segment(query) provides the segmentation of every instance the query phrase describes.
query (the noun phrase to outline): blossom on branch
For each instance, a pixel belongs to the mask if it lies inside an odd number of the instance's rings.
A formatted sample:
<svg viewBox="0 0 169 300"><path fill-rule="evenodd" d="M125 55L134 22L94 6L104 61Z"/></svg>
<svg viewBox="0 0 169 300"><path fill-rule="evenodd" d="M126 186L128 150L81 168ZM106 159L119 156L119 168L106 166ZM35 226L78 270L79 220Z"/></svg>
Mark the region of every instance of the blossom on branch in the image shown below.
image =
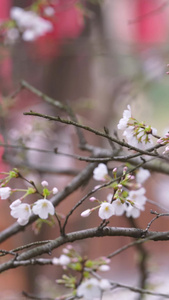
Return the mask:
<svg viewBox="0 0 169 300"><path fill-rule="evenodd" d="M127 217L131 217L136 218L140 216L140 211L142 211L144 210L144 206L147 200L147 199L144 194L145 194L145 187L144 189L143 187L139 189L134 191L130 191L128 196L127 199L128 203L129 203L127 207L126 208L126 215Z"/></svg>
<svg viewBox="0 0 169 300"><path fill-rule="evenodd" d="M105 180L106 175L108 175L108 170L106 165L102 163L101 162L98 166L98 167L95 168L93 172L93 178L98 181L105 181Z"/></svg>
<svg viewBox="0 0 169 300"><path fill-rule="evenodd" d="M71 261L71 259L66 255L62 254L59 258L54 257L52 260L52 263L55 265L59 265L64 266L68 265Z"/></svg>
<svg viewBox="0 0 169 300"><path fill-rule="evenodd" d="M107 202L103 202L100 206L98 214L101 219L108 219L113 215L115 214L115 210L113 205Z"/></svg>
<svg viewBox="0 0 169 300"><path fill-rule="evenodd" d="M49 200L44 199L41 199L37 200L34 204L32 208L32 210L34 214L39 216L42 219L46 219L48 218L48 214L53 215L54 215L55 211L55 209L53 205Z"/></svg>
<svg viewBox="0 0 169 300"><path fill-rule="evenodd" d="M1 187L0 190L0 197L3 201L4 200L8 199L11 193L11 188L9 187Z"/></svg>
<svg viewBox="0 0 169 300"><path fill-rule="evenodd" d="M99 299L101 298L102 292L103 291L107 290L111 288L111 284L110 283L107 279L103 279L99 280L95 278L90 278L80 284L77 289L77 296L80 297L84 297L84 299L88 300L92 300L96 298Z"/></svg>
<svg viewBox="0 0 169 300"><path fill-rule="evenodd" d="M81 283L77 289L77 296L80 297L84 297L84 299L88 300L92 300L97 297L100 299L101 295L101 290L99 285L99 281L95 278L91 278Z"/></svg>
<svg viewBox="0 0 169 300"><path fill-rule="evenodd" d="M148 179L151 175L149 171L143 168L139 168L136 172L136 182L142 184Z"/></svg>
<svg viewBox="0 0 169 300"><path fill-rule="evenodd" d="M10 15L11 13L11 19L15 21L17 25L18 29L22 34L22 37L24 41L33 41L49 32L53 30L53 27L51 22L42 18L32 11L26 11L23 9L19 7L13 7L11 10Z"/></svg>
<svg viewBox="0 0 169 300"><path fill-rule="evenodd" d="M30 205L26 203L22 203L20 199L15 200L10 206L11 210L11 213L10 213L13 218L16 218L18 223L23 226L27 224L31 215L31 210Z"/></svg>
<svg viewBox="0 0 169 300"><path fill-rule="evenodd" d="M129 120L131 117L131 108L129 104L127 107L129 109L125 110L124 110L123 114L123 118L121 118L117 126L118 129L121 130L125 130L127 128Z"/></svg>
<svg viewBox="0 0 169 300"><path fill-rule="evenodd" d="M136 120L136 119L132 117L131 113L131 109L129 105L128 106L128 110L124 110L123 114L123 118L121 119L120 120L117 126L118 130L123 130L123 136L125 136L128 144L132 145L133 147L138 148L143 150L150 147L153 143L152 136L156 136L157 132L158 131L154 128L146 125L142 122L141 123Z"/></svg>
<svg viewBox="0 0 169 300"><path fill-rule="evenodd" d="M52 190L53 195L57 194L58 192L58 190L55 186Z"/></svg>

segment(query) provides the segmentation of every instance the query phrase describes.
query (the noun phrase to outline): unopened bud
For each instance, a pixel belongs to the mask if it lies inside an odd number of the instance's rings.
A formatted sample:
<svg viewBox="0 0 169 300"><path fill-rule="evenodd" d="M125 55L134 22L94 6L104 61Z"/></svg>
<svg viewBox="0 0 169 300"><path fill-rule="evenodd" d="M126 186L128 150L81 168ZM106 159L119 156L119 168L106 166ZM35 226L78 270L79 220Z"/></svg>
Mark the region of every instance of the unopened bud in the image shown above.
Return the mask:
<svg viewBox="0 0 169 300"><path fill-rule="evenodd" d="M92 202L96 201L98 200L94 197L91 197L89 200Z"/></svg>
<svg viewBox="0 0 169 300"><path fill-rule="evenodd" d="M87 217L91 214L91 210L89 209L86 210L81 213L82 218L83 217Z"/></svg>
<svg viewBox="0 0 169 300"><path fill-rule="evenodd" d="M44 181L41 182L41 185L44 187L48 186L48 182L44 180Z"/></svg>

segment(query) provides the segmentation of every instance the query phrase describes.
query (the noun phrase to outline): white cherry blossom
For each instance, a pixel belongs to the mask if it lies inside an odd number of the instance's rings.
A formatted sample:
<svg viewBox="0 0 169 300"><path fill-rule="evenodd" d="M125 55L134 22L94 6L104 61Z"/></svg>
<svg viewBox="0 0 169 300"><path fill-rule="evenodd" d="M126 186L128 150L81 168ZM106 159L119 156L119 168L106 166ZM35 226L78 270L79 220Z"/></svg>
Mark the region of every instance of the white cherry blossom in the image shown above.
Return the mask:
<svg viewBox="0 0 169 300"><path fill-rule="evenodd" d="M58 193L58 190L55 186L52 190L52 192L54 195Z"/></svg>
<svg viewBox="0 0 169 300"><path fill-rule="evenodd" d="M152 146L150 145L153 145L152 135L156 135L157 134L157 130L155 128L148 126L147 127L144 123L140 123L135 119L131 117L131 109L129 105L128 106L128 110L125 110L123 113L123 117L124 118L120 119L118 126L117 124L117 128L124 131L123 133L123 137L124 135L126 139L128 144L132 145L133 147L138 148L143 150L148 148Z"/></svg>
<svg viewBox="0 0 169 300"><path fill-rule="evenodd" d="M151 175L149 171L143 168L139 168L136 173L136 182L142 184L148 179Z"/></svg>
<svg viewBox="0 0 169 300"><path fill-rule="evenodd" d="M10 206L11 209L13 209L20 205L22 203L20 199L18 199L13 202L12 203Z"/></svg>
<svg viewBox="0 0 169 300"><path fill-rule="evenodd" d="M71 259L66 255L62 254L59 258L54 257L52 260L52 263L55 265L59 265L64 266L68 265L71 261Z"/></svg>
<svg viewBox="0 0 169 300"><path fill-rule="evenodd" d="M10 213L12 217L17 219L17 221L21 226L22 224L22 226L27 224L31 215L31 210L30 205L26 203L22 203L20 199L15 200L10 206L11 210L11 212Z"/></svg>
<svg viewBox="0 0 169 300"><path fill-rule="evenodd" d="M100 287L103 291L111 289L112 286L110 282L108 281L110 280L105 279L101 279L99 283Z"/></svg>
<svg viewBox="0 0 169 300"><path fill-rule="evenodd" d="M103 181L105 180L105 176L108 174L108 170L106 165L102 163L101 162L98 166L98 167L95 168L93 172L93 178L98 181L101 181L99 180Z"/></svg>
<svg viewBox="0 0 169 300"><path fill-rule="evenodd" d="M126 208L126 204L121 202L120 199L116 199L118 200L114 200L112 203L112 205L114 209L114 214L118 216L120 216L124 213ZM107 199L108 202L111 203L113 195L114 194L108 194Z"/></svg>
<svg viewBox="0 0 169 300"><path fill-rule="evenodd" d="M34 214L39 216L42 219L46 219L48 218L48 214L53 215L54 215L55 211L55 209L53 205L49 200L44 199L41 199L37 200L34 204L32 208L32 210Z"/></svg>
<svg viewBox="0 0 169 300"><path fill-rule="evenodd" d="M1 187L0 190L0 197L3 201L4 200L8 199L11 193L11 188L9 187Z"/></svg>
<svg viewBox="0 0 169 300"><path fill-rule="evenodd" d="M42 18L32 11L25 11L24 9L17 7L13 7L10 12L11 19L13 19L16 23L20 31L21 31L23 40L28 41L33 41L37 39L39 37L53 30L53 27L51 22Z"/></svg>
<svg viewBox="0 0 169 300"><path fill-rule="evenodd" d="M109 271L110 270L110 266L108 265L103 265L99 266L98 270L104 272Z"/></svg>
<svg viewBox="0 0 169 300"><path fill-rule="evenodd" d="M126 210L126 204L121 202L121 201L122 200L118 199L114 201L113 202L112 204L114 209L115 215L119 216L123 215L123 214Z"/></svg>
<svg viewBox="0 0 169 300"><path fill-rule="evenodd" d="M87 280L81 283L77 289L77 296L80 297L84 297L84 299L88 300L92 300L96 298L99 298L100 300L101 294L101 290L99 284L100 284L98 280L95 278L90 278L92 279L87 279Z"/></svg>
<svg viewBox="0 0 169 300"><path fill-rule="evenodd" d="M140 211L142 211L144 210L144 206L146 202L147 199L144 194L145 194L145 190L143 187L139 189L134 191L130 191L128 196L127 198L129 203L127 207L126 208L126 215L127 217L131 217L136 218L140 216ZM131 200L132 204L131 206L130 202Z"/></svg>
<svg viewBox="0 0 169 300"><path fill-rule="evenodd" d="M100 206L98 214L101 219L108 219L113 215L115 214L114 206L111 204L107 202L103 202Z"/></svg>
<svg viewBox="0 0 169 300"><path fill-rule="evenodd" d="M129 104L127 107L129 109L125 110L124 110L123 114L123 118L121 118L117 126L118 129L121 130L125 130L127 128L127 124L129 120L131 117L131 108Z"/></svg>

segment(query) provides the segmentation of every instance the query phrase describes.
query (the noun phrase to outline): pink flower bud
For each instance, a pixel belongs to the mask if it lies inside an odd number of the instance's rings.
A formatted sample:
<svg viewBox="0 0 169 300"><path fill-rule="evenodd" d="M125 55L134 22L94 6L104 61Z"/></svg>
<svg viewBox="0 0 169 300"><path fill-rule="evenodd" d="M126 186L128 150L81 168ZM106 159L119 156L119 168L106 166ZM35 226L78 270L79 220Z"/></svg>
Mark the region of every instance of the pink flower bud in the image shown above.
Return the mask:
<svg viewBox="0 0 169 300"><path fill-rule="evenodd" d="M41 182L41 185L44 187L48 186L48 182L44 180L44 181Z"/></svg>
<svg viewBox="0 0 169 300"><path fill-rule="evenodd" d="M101 186L102 185L98 185L94 187L94 190L96 190L100 188Z"/></svg>
<svg viewBox="0 0 169 300"><path fill-rule="evenodd" d="M92 202L97 201L95 197L91 197L89 200Z"/></svg>

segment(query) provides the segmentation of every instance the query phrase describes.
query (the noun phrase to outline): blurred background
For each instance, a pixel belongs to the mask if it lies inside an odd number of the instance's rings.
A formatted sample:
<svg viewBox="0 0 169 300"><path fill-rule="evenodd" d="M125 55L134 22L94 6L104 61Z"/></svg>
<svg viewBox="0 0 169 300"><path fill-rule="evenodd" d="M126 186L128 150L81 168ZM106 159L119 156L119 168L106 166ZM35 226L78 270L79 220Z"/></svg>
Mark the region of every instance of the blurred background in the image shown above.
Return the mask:
<svg viewBox="0 0 169 300"><path fill-rule="evenodd" d="M169 8L168 1L160 0L92 0L55 0L55 24L53 32L32 42L27 42L20 39L14 42L1 43L0 56L0 140L6 143L47 149L52 150L55 146L61 151L72 154L79 153L75 131L67 126L48 122L27 116L23 116L23 112L31 110L47 114L58 115L58 110L43 101L28 91L24 90L13 99L9 98L12 92L18 88L20 80L25 80L51 97L64 103L69 103L82 123L102 131L105 125L113 134L124 109L130 104L132 108L133 115L138 119L157 128L159 136L169 128L168 112L169 108L169 79L166 74L169 61ZM69 158L18 149L14 150L0 147L0 171L7 171L16 166L25 176L38 184L43 180L48 180L51 186L57 186L60 191L74 177L70 170L77 172L87 164ZM1 299L19 299L22 289L33 293L50 293L52 297L57 289L55 280L61 271L52 267L34 267L8 271L0 276L0 293ZM133 249L129 249L112 259L112 269L107 276L115 281L138 285L139 279L139 253ZM149 284L155 283L151 276L155 276L159 286L164 290L164 280L167 269L166 259L169 248L168 244L150 242L145 248L150 255L147 270L151 273ZM79 251L86 253L92 258L111 253L132 240L127 238L102 238L97 240L83 241L75 245ZM9 250L23 244L38 240L55 238L59 232L56 228L50 229L44 226L40 234L36 235L28 228L1 245L1 249ZM153 174L146 186L148 198L169 208L168 200L169 188L167 176ZM10 11L13 6L26 8L37 1L7 0L0 0L0 20L1 24L10 18ZM59 211L66 214L76 202L97 184L92 180L89 185L82 190L75 193L58 207ZM69 231L98 226L99 222L96 212L94 218L82 219L76 215L70 219ZM0 231L13 223L6 201L0 201ZM136 222L138 227L145 228L151 219L150 209L157 210L147 203L146 210ZM132 226L131 221L123 216L111 218L110 226ZM167 219L163 218L152 224L151 230L168 230ZM96 136L85 133L88 142L93 144L108 147L107 143ZM122 294L129 299L140 299L135 295ZM79 213L89 207L89 202L79 208ZM62 249L56 249L53 254L59 256ZM99 192L98 197L106 197L105 193ZM110 167L116 167L118 163L112 163ZM13 186L17 186L19 182L12 182ZM152 299L148 295L146 299Z"/></svg>

